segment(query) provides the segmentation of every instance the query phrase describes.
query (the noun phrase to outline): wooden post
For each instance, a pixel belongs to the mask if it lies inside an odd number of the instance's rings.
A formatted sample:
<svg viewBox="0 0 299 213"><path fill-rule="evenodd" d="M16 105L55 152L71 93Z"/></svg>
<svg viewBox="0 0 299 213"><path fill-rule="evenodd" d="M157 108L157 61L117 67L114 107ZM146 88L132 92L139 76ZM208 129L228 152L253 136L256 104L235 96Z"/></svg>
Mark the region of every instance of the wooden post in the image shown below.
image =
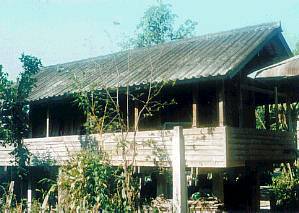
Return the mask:
<svg viewBox="0 0 299 213"><path fill-rule="evenodd" d="M195 168L193 167L191 167L191 173L190 171L191 175L190 173L191 179L191 183L188 185L194 186L195 184L195 177L194 179L195 175Z"/></svg>
<svg viewBox="0 0 299 213"><path fill-rule="evenodd" d="M29 176L28 181L27 196L27 212L29 213L31 212L32 200L32 195L31 180Z"/></svg>
<svg viewBox="0 0 299 213"><path fill-rule="evenodd" d="M9 213L10 211L10 209L13 197L14 191L14 181L11 181L10 183L8 192L6 194L6 198L5 209L4 211L5 213Z"/></svg>
<svg viewBox="0 0 299 213"><path fill-rule="evenodd" d="M49 133L50 123L50 114L49 110L50 112L49 107L48 105L46 115L47 116L46 119L46 137L49 137Z"/></svg>
<svg viewBox="0 0 299 213"><path fill-rule="evenodd" d="M256 112L255 114L256 110L256 106L255 93L254 91L251 91L251 98L252 100L250 110L254 111L253 112L253 120L249 121L253 123L250 124L251 128L256 128Z"/></svg>
<svg viewBox="0 0 299 213"><path fill-rule="evenodd" d="M293 130L292 118L291 113L291 106L289 98L287 98L286 109L287 107L287 116L286 114L287 119L288 131L292 132Z"/></svg>
<svg viewBox="0 0 299 213"><path fill-rule="evenodd" d="M243 112L244 112L243 107L243 94L242 89L240 84L239 95L239 127L242 128L243 126L244 121Z"/></svg>
<svg viewBox="0 0 299 213"><path fill-rule="evenodd" d="M223 202L224 202L224 192L223 177L222 172L214 172L216 173L212 173L212 185L213 193L217 198Z"/></svg>
<svg viewBox="0 0 299 213"><path fill-rule="evenodd" d="M199 169L200 168L196 167L195 172L195 186L198 186L198 181Z"/></svg>
<svg viewBox="0 0 299 213"><path fill-rule="evenodd" d="M250 168L251 172L250 170L250 184L249 182L251 189L251 197L250 208L250 212L258 212L260 209L260 185L259 174L258 170L256 166Z"/></svg>
<svg viewBox="0 0 299 213"><path fill-rule="evenodd" d="M222 86L222 87L219 92L218 97L218 115L219 127L224 126L225 113L224 108L224 99L225 101L224 92L224 82Z"/></svg>
<svg viewBox="0 0 299 213"><path fill-rule="evenodd" d="M186 213L187 211L187 188L186 183L185 162L185 150L184 141L183 128L179 126L175 126L173 132L174 132L172 142L172 148L173 146L172 155L173 179L173 210L172 212L182 213Z"/></svg>
<svg viewBox="0 0 299 213"><path fill-rule="evenodd" d="M193 86L192 91L192 127L195 128L198 126L198 85L194 85L196 86Z"/></svg>
<svg viewBox="0 0 299 213"><path fill-rule="evenodd" d="M138 118L139 112L138 105L135 101L134 110L134 130L138 131L139 127L138 126Z"/></svg>
<svg viewBox="0 0 299 213"><path fill-rule="evenodd" d="M167 182L166 178L163 174L159 174L158 176L157 174L157 187L156 192L157 196L162 195L162 194L166 196L167 194Z"/></svg>
<svg viewBox="0 0 299 213"><path fill-rule="evenodd" d="M265 109L264 113L265 117L265 128L268 130L270 130L270 120L269 109L269 105L267 104L265 104Z"/></svg>
<svg viewBox="0 0 299 213"><path fill-rule="evenodd" d="M279 124L278 111L278 94L277 87L275 87L274 90L274 94L275 98L274 96L275 100L275 112L276 126L276 130L280 129L279 128Z"/></svg>
<svg viewBox="0 0 299 213"><path fill-rule="evenodd" d="M127 86L126 99L126 113L127 127L127 131L129 131L130 125L129 119L130 121L129 116L129 111L130 113L129 106L129 86Z"/></svg>

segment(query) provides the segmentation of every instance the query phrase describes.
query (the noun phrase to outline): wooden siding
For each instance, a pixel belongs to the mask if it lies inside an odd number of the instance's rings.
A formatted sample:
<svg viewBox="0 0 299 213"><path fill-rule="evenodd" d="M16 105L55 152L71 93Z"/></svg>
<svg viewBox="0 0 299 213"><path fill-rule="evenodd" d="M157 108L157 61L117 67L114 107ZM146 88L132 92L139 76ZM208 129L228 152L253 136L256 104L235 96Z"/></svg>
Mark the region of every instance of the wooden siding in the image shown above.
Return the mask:
<svg viewBox="0 0 299 213"><path fill-rule="evenodd" d="M200 128L184 129L183 132L184 136L186 161L187 167L225 167L226 146L225 143L225 127L218 127L216 128ZM173 130L167 131L145 131L137 132L136 139L137 147L136 166L171 166L172 140ZM120 140L117 134L114 135L110 134L105 134L104 137L105 145L105 149L111 153L112 159L111 158L113 164L118 164L122 161L121 152L115 148ZM133 137L133 133L129 133L127 140L132 141ZM132 159L131 155L129 155L128 160Z"/></svg>
<svg viewBox="0 0 299 213"><path fill-rule="evenodd" d="M218 127L216 128L200 128L184 129L185 146L186 154L186 164L190 167L226 167L225 160L226 151L225 144L225 127ZM136 133L136 147L137 151L136 162L135 166L171 166L171 159L172 147L171 145L173 130L166 130L162 131L141 131ZM41 158L44 159L48 158L53 159L59 164L63 164L73 154L80 150L82 146L86 143L86 136L62 136L60 137L39 138L31 139L26 139L25 143L32 154ZM108 133L103 135L104 145L105 150L110 153L112 164L117 165L122 162L121 149L117 148L119 143L121 142L121 134L117 134ZM11 158L8 153L12 150L8 147L4 148L0 148L0 166L10 165ZM127 137L127 141L133 141L133 133L131 131ZM98 140L99 136L93 134L89 140ZM128 160L133 159L129 152L128 156Z"/></svg>
<svg viewBox="0 0 299 213"><path fill-rule="evenodd" d="M13 150L12 147L7 146L5 147L0 145L0 166L3 166L14 165L12 164L13 158L12 159L9 153Z"/></svg>
<svg viewBox="0 0 299 213"><path fill-rule="evenodd" d="M288 132L284 132L264 130L234 128L233 128L227 127L227 146L228 152L227 158L228 166L233 165L245 165L245 161L282 162L291 161L295 159L295 153L296 147L294 138L294 134Z"/></svg>
<svg viewBox="0 0 299 213"><path fill-rule="evenodd" d="M192 128L183 130L185 146L186 166L191 167L220 168L239 166L244 166L246 161L275 162L281 162L294 160L296 147L292 133L286 132L277 132L264 130L246 129L242 129L227 127L211 127L209 128ZM136 133L136 147L137 153L135 166L171 166L171 160L173 130L166 130L162 131L141 131ZM66 136L30 139L26 139L25 143L32 154L39 157L44 160L48 158L53 159L60 165L70 158L71 155L79 151L87 142L86 136L77 136ZM104 145L105 150L110 153L112 165L117 165L122 162L121 151L118 145L121 141L121 133L108 133L103 135ZM11 165L10 161L12 160L8 153L12 150L8 147L4 148L0 146L0 166ZM93 135L88 138L92 141L99 141L99 135ZM132 141L134 136L131 131L127 137L127 141ZM128 154L128 160L132 160L132 155Z"/></svg>

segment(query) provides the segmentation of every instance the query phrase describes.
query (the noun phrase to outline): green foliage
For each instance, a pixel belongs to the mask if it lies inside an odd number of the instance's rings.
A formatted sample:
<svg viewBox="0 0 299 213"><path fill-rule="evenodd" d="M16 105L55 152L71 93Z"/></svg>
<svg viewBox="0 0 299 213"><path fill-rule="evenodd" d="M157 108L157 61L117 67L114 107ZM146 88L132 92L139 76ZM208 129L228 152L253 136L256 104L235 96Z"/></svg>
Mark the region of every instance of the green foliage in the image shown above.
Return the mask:
<svg viewBox="0 0 299 213"><path fill-rule="evenodd" d="M296 129L295 127L297 116L299 113L299 102L290 104L290 113L292 121L293 126L289 127L288 124L287 116L288 112L287 111L287 105L285 104L278 104L278 113L277 111L278 117L278 130L285 131L289 129ZM265 106L257 106L256 109L255 113L256 117L256 128L259 129L266 129L265 116ZM276 130L276 110L275 105L269 105L269 121L270 129L272 130Z"/></svg>
<svg viewBox="0 0 299 213"><path fill-rule="evenodd" d="M72 196L66 197L65 206L72 204L72 209L76 206L80 206L81 210L97 210L100 208L111 211L116 209L127 212L136 210L136 206L140 205L141 200L137 197L140 187L133 169L133 167L137 154L135 137L140 119L152 116L152 114L167 106L159 101L158 96L165 83L157 84L151 84L141 87L130 88L125 93L120 93L119 88L109 89L99 85L88 91L84 90L84 85L81 84L79 78L75 77L75 88L77 92L75 95L75 101L83 111L86 117L85 127L86 131L85 152L81 154L69 163L65 168L65 172L60 174L62 184L66 190L67 194ZM109 164L110 154L104 151L104 147L103 134L109 132L117 132L120 134L115 138L117 145L115 148L121 157L123 161L118 168L113 167ZM136 122L134 126L129 124L128 120L129 108L120 110L120 100L131 101L137 103L139 108ZM135 133L133 139L127 140L130 128ZM90 134L96 134L100 136L96 142ZM156 154L162 157L164 156L160 153L164 150L157 150ZM98 90L95 88L105 88Z"/></svg>
<svg viewBox="0 0 299 213"><path fill-rule="evenodd" d="M299 55L299 40L296 44L294 51L293 50L294 55Z"/></svg>
<svg viewBox="0 0 299 213"><path fill-rule="evenodd" d="M191 197L193 201L194 200L200 200L200 199L202 196L200 192L196 192L194 193L193 193Z"/></svg>
<svg viewBox="0 0 299 213"><path fill-rule="evenodd" d="M298 166L291 169L290 167L282 166L280 171L278 174L273 176L272 181L273 181L272 185L274 197L276 201L276 205L278 209L293 209L297 207L298 209L299 205L299 168Z"/></svg>
<svg viewBox="0 0 299 213"><path fill-rule="evenodd" d="M48 167L52 166L57 165L57 163L55 159L52 159L54 158L50 155L51 154L47 152L43 154L32 155L31 162L32 166L41 166Z"/></svg>
<svg viewBox="0 0 299 213"><path fill-rule="evenodd" d="M185 23L181 25L175 30L175 20L177 16L172 10L171 5L167 4L159 3L159 4L151 7L146 10L140 22L137 26L137 35L135 39L131 39L126 46L141 47L147 47L162 43L173 40L185 38L190 37L193 35L197 23L189 19L184 22Z"/></svg>
<svg viewBox="0 0 299 213"><path fill-rule="evenodd" d="M29 104L27 99L33 87L35 82L34 75L40 70L41 66L41 61L35 57L27 55L21 54L20 60L23 64L23 70L17 79L17 82L15 83L9 80L7 73L3 72L0 66L0 132L0 139L4 142L1 142L5 145L9 145L15 147L11 154L14 156L16 163L19 167L20 174L24 172L24 169L28 161L29 152L23 142L23 139L28 136L29 130Z"/></svg>
<svg viewBox="0 0 299 213"><path fill-rule="evenodd" d="M83 151L75 156L69 163L62 167L58 182L58 186L62 192L62 208L72 211L80 209L97 211L101 209L108 211L113 211L117 210L126 212L132 210L130 206L128 205L125 190L123 173L122 169L111 166L99 153L91 151ZM131 193L137 193L137 191L131 191ZM137 189L137 182L132 183L135 184Z"/></svg>

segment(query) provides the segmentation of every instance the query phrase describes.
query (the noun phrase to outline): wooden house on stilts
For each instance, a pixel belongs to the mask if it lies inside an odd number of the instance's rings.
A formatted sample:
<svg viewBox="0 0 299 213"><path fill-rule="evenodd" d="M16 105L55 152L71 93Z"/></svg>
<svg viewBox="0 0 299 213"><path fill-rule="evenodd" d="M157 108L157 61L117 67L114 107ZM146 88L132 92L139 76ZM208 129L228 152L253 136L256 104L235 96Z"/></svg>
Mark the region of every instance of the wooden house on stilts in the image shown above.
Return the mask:
<svg viewBox="0 0 299 213"><path fill-rule="evenodd" d="M85 90L109 88L120 87L120 110L129 108L128 123L133 129L136 113L139 109L135 99L126 99L127 90L136 93L146 89L148 84L167 81L176 82L172 85L163 87L159 95L160 100L175 100L175 104L166 107L146 118L142 119L136 136L137 146L136 166L139 173L150 174L158 160L163 166L172 168L174 141L180 138L179 142L184 144L185 171L188 178L187 184L182 187L188 188L188 195L203 188L216 196L229 207L234 206L232 200L239 201L240 206L235 208L246 208L254 211L258 209L260 174L266 169L272 167L273 163L292 162L296 157L296 148L293 131L274 131L269 128L277 121L268 117L265 110L265 129L256 129L256 106L290 103L298 99L298 86L296 94L286 86L281 89L274 84L268 84L257 79L248 77L252 72L291 57L292 54L282 34L281 26L276 23L270 23L170 42L152 47L135 49L93 58L45 67L36 75L37 82L29 98L30 102L31 137L24 141L33 156L46 154L57 161L58 166L64 163L71 154L80 150L84 139L84 132L82 126L85 120L84 115L74 103L73 94L77 92L74 86L74 76L79 79ZM121 157L115 152L117 132L103 134L104 148L112 154L111 163L118 166L121 162ZM13 166L9 147L4 148L0 147L0 173L3 177ZM157 195L162 193L170 197L171 186L162 175L157 174L154 178L156 186L154 190ZM169 159L160 159L153 155L153 148L145 145L147 140L155 141L155 146L159 147L169 155ZM239 184L233 185L228 179L232 176L240 178ZM34 180L30 186L34 189ZM173 128L179 125L183 128Z"/></svg>

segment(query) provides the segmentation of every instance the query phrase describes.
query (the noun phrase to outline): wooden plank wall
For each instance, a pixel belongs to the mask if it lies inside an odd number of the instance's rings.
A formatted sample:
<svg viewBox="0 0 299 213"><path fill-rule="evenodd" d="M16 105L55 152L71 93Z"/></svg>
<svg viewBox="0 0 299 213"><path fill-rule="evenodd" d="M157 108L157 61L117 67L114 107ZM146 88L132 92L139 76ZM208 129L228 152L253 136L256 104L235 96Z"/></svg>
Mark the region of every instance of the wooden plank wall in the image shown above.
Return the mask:
<svg viewBox="0 0 299 213"><path fill-rule="evenodd" d="M0 166L5 166L12 165L13 159L10 155L9 153L13 150L12 147L8 146L5 147L0 145Z"/></svg>
<svg viewBox="0 0 299 213"><path fill-rule="evenodd" d="M279 162L290 161L295 159L296 144L294 140L294 135L288 132L278 132L265 130L247 129L243 129L227 127L193 128L183 130L184 136L186 160L187 167L226 168L224 167L244 166L246 161ZM171 166L172 140L173 130L165 130L163 131L140 131L136 133L136 147L137 153L135 166L163 166L167 167ZM71 155L81 150L87 140L85 136L77 136L67 136L31 139L26 139L25 143L32 154L44 160L48 158L56 161L58 165L62 164L69 159ZM113 134L109 133L103 135L104 145L105 150L110 153L112 165L119 165L122 161L122 150L120 144L122 140L120 133ZM0 166L4 166L11 165L10 161L12 161L11 157L8 153L12 150L9 146L5 148L0 146ZM127 154L128 160L132 160L133 139L134 135L131 131L125 140L131 141L130 149ZM99 141L99 135L92 135L89 141Z"/></svg>
<svg viewBox="0 0 299 213"><path fill-rule="evenodd" d="M185 151L186 161L187 167L219 167L221 168L226 167L226 144L225 127L210 127L208 128L204 128L184 129Z"/></svg>
<svg viewBox="0 0 299 213"><path fill-rule="evenodd" d="M188 167L226 167L226 146L225 127L214 127L212 128L200 128L184 129L185 148L186 156L186 163ZM135 166L171 166L172 140L173 130L165 130L163 131L141 131L136 133L136 147L137 153ZM26 139L25 143L32 154L43 159L54 159L59 164L63 164L73 154L79 151L86 142L86 136L63 136L61 137L38 138L32 139ZM119 165L122 161L122 150L120 145L123 140L122 134L118 133L114 134L108 133L103 135L104 147L105 150L110 153L112 165ZM8 163L10 158L7 149L0 148L0 166L9 165ZM135 134L131 132L127 135L126 140L130 141L129 146L131 149L126 155L128 160L132 160L133 140ZM94 135L90 137L92 141L99 140L99 135Z"/></svg>
<svg viewBox="0 0 299 213"><path fill-rule="evenodd" d="M62 136L43 138L25 139L25 143L31 154L43 160L55 160L58 164L62 164L62 163L70 158L70 156L81 150L81 146L82 148L81 142L85 140L85 137L76 135L77 136Z"/></svg>
<svg viewBox="0 0 299 213"><path fill-rule="evenodd" d="M185 143L185 155L187 167L225 167L226 158L225 127L217 127L215 128L199 128L185 129L183 130ZM171 158L172 148L171 144L172 138L172 130L167 131L147 131L137 132L136 139L136 148L137 152L136 159L136 166L171 166ZM111 153L112 159L111 158L113 164L119 164L122 160L120 149L115 149L120 139L116 140L117 135L113 135L105 134L104 137L105 145L105 149ZM127 138L128 141L132 141L133 134L129 134ZM132 161L132 156L127 159Z"/></svg>
<svg viewBox="0 0 299 213"><path fill-rule="evenodd" d="M280 132L265 130L249 129L233 128L227 127L227 146L228 154L227 156L228 166L235 165L244 165L246 161L260 161L279 162L290 161L295 159L295 149L294 135L289 132Z"/></svg>

